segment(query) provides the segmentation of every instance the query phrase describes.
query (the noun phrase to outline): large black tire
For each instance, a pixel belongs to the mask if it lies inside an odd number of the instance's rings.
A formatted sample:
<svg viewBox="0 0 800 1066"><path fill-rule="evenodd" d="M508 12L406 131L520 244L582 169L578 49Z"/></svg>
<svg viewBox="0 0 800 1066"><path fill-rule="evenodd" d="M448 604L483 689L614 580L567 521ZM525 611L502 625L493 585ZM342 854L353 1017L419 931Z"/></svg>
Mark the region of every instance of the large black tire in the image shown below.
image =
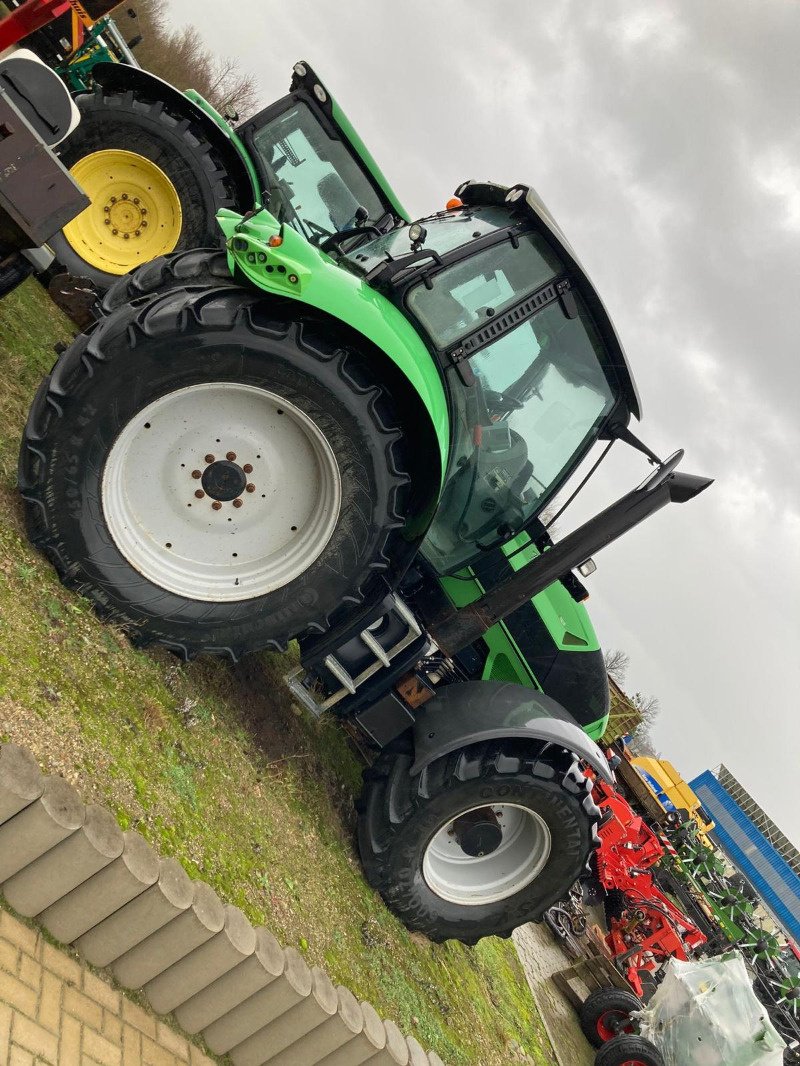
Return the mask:
<svg viewBox="0 0 800 1066"><path fill-rule="evenodd" d="M595 1066L666 1066L665 1060L654 1044L641 1036L625 1034L617 1037L602 1046L597 1052L594 1062Z"/></svg>
<svg viewBox="0 0 800 1066"><path fill-rule="evenodd" d="M219 208L237 206L237 190L222 161L208 141L200 124L173 113L160 101L146 98L132 91L110 92L98 86L94 92L75 98L81 113L81 123L60 150L62 161L69 168L88 155L101 150L121 149L144 157L157 165L172 182L181 204L182 226L175 250L222 244L223 239L214 219ZM101 270L85 261L61 232L48 242L65 269L75 276L88 277L99 291L104 291L118 280L119 275Z"/></svg>
<svg viewBox="0 0 800 1066"><path fill-rule="evenodd" d="M288 639L327 628L336 609L375 594L400 536L407 504L406 449L390 397L358 352L337 342L313 321L294 322L274 318L255 294L228 288L198 292L176 291L118 311L72 343L39 388L27 422L19 464L19 485L26 504L28 532L34 544L51 559L64 583L91 600L100 616L122 627L138 645L161 644L187 658L203 652L237 657L263 647L282 647ZM218 602L177 595L143 576L120 551L109 529L103 499L103 470L116 439L126 426L150 428L137 414L158 398L213 381L268 389L304 414L325 437L339 466L342 501L335 527L321 555L294 580L261 596ZM242 496L244 506L261 505L259 496ZM219 510L222 522L240 512ZM188 500L200 481L187 482Z"/></svg>
<svg viewBox="0 0 800 1066"><path fill-rule="evenodd" d="M591 797L591 781L581 773L576 757L562 750L549 749L543 754L529 743L513 739L472 745L437 760L411 778L412 755L402 751L384 751L373 766L364 772L364 787L358 804L359 814L358 839L361 857L368 882L409 929L420 931L434 942L454 938L470 945L489 935L507 936L524 922L540 920L548 907L563 897L585 868L592 846L598 810ZM474 904L452 903L430 888L423 873L423 862L428 844L444 826L465 811L479 807L513 803L539 816L546 824L553 844L545 865L529 884L497 901Z"/></svg>
<svg viewBox="0 0 800 1066"><path fill-rule="evenodd" d="M226 251L219 248L197 248L177 252L157 258L118 279L105 293L100 304L100 313L107 315L135 300L167 292L177 288L193 287L204 288L215 286L236 285L228 267Z"/></svg>
<svg viewBox="0 0 800 1066"><path fill-rule="evenodd" d="M590 994L582 1004L579 1013L581 1029L592 1047L600 1047L623 1031L629 1033L634 1032L634 1023L628 1020L631 1013L642 1009L642 1003L634 993L623 989L611 987L600 989Z"/></svg>
<svg viewBox="0 0 800 1066"><path fill-rule="evenodd" d="M19 286L32 272L32 264L20 253L9 253L4 259L2 250L0 247L0 298L6 296Z"/></svg>

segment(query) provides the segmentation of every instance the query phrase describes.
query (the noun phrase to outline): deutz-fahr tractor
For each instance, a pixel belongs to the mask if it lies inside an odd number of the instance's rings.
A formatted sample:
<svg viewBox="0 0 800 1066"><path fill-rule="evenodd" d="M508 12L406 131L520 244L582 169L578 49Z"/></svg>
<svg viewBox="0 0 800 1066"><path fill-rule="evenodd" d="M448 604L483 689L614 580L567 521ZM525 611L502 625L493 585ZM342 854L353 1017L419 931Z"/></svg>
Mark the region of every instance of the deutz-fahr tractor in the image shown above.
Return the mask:
<svg viewBox="0 0 800 1066"><path fill-rule="evenodd" d="M209 117L209 108L139 71L118 66L98 73L98 93L82 107L81 171L107 182L74 240L100 281L137 262L125 241L156 231L146 255L210 236L214 209L226 246L163 255L110 287L95 325L64 352L35 396L18 467L30 535L64 580L140 645L159 644L186 658L205 653L230 657L299 640L301 667L288 678L294 697L314 714L328 713L355 724L376 753L359 800L359 846L367 878L406 925L438 941L451 937L470 943L540 917L582 874L598 840L591 777L614 778L598 744L608 713L607 677L576 569L590 571L590 556L665 503L688 501L711 482L676 470L681 452L662 462L627 428L640 403L620 341L596 291L549 212L530 186L465 181L444 209L411 224L368 152L308 64L296 64L290 93L234 133ZM554 545L543 517L594 447L606 451L616 440L635 446L655 467L642 484ZM245 214L224 205L250 200Z"/></svg>

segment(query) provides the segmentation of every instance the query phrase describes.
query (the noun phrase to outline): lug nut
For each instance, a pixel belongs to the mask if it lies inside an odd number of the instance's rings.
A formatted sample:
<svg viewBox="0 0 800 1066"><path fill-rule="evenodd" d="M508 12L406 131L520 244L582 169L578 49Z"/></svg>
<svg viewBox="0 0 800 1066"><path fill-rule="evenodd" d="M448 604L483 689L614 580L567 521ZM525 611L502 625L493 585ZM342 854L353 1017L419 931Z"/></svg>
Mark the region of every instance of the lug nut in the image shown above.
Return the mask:
<svg viewBox="0 0 800 1066"><path fill-rule="evenodd" d="M230 451L226 453L226 459L231 462L235 461L236 457L236 453L232 451Z"/></svg>
<svg viewBox="0 0 800 1066"><path fill-rule="evenodd" d="M236 498L233 502L233 506L236 508L240 508L243 504L243 500L240 498Z"/></svg>
<svg viewBox="0 0 800 1066"><path fill-rule="evenodd" d="M125 241L130 239L130 234L126 232L123 236Z"/></svg>
<svg viewBox="0 0 800 1066"><path fill-rule="evenodd" d="M103 210L104 210L104 213L109 214L110 212L110 207L107 205L106 205Z"/></svg>
<svg viewBox="0 0 800 1066"><path fill-rule="evenodd" d="M123 193L121 197L123 201L128 199L128 195L127 193Z"/></svg>
<svg viewBox="0 0 800 1066"><path fill-rule="evenodd" d="M113 235L118 235L118 229L114 228L112 231Z"/></svg>
<svg viewBox="0 0 800 1066"><path fill-rule="evenodd" d="M199 479L203 476L202 475L200 470L193 470L190 476L194 479Z"/></svg>
<svg viewBox="0 0 800 1066"><path fill-rule="evenodd" d="M141 236L141 232L138 228L135 232L134 236L137 237Z"/></svg>
<svg viewBox="0 0 800 1066"><path fill-rule="evenodd" d="M136 206L137 205L140 203L140 199L138 197L134 197L133 202Z"/></svg>
<svg viewBox="0 0 800 1066"><path fill-rule="evenodd" d="M117 198L114 196L113 195L110 199L110 201L112 204L117 202Z"/></svg>
<svg viewBox="0 0 800 1066"><path fill-rule="evenodd" d="M210 453L205 455L205 462L209 464L213 463L215 460L215 458L213 454Z"/></svg>
<svg viewBox="0 0 800 1066"><path fill-rule="evenodd" d="M247 474L251 473L253 469L252 465L248 463L243 466L243 471Z"/></svg>
<svg viewBox="0 0 800 1066"><path fill-rule="evenodd" d="M148 213L147 209L143 207L142 209L141 207L141 213L143 216L148 214L146 213Z"/></svg>
<svg viewBox="0 0 800 1066"><path fill-rule="evenodd" d="M201 499L205 497L205 493L203 490L199 489L197 490L196 490L194 494L197 499Z"/></svg>
<svg viewBox="0 0 800 1066"><path fill-rule="evenodd" d="M103 223L107 226L108 226L112 223L111 222L110 218L106 218Z"/></svg>
<svg viewBox="0 0 800 1066"><path fill-rule="evenodd" d="M212 508L216 511L220 510L222 506L221 502L217 500L215 500L212 504Z"/></svg>
<svg viewBox="0 0 800 1066"><path fill-rule="evenodd" d="M148 224L149 223L145 220L144 219L141 223L141 227L144 228L146 228Z"/></svg>
<svg viewBox="0 0 800 1066"><path fill-rule="evenodd" d="M256 487L253 483L248 483L246 486L246 492L251 493L255 491Z"/></svg>

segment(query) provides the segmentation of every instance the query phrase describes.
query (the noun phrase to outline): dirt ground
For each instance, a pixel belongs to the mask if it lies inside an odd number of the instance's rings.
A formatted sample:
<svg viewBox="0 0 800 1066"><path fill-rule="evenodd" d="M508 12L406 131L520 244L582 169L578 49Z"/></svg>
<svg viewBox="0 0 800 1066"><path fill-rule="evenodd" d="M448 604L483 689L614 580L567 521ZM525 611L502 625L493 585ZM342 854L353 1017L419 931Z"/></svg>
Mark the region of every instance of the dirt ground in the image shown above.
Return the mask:
<svg viewBox="0 0 800 1066"><path fill-rule="evenodd" d="M529 923L517 929L512 936L538 1009L556 1053L560 1066L592 1066L594 1059L593 1050L583 1036L573 1008L549 979L552 974L571 965L573 960L566 954L545 925Z"/></svg>

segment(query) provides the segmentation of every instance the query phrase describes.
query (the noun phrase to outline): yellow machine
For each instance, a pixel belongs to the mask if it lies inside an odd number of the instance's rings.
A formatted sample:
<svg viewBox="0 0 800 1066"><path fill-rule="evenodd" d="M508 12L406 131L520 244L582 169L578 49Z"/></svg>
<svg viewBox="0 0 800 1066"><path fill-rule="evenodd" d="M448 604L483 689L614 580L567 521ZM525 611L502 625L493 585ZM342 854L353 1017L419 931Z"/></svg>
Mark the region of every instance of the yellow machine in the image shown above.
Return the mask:
<svg viewBox="0 0 800 1066"><path fill-rule="evenodd" d="M713 848L715 844L705 835L713 829L715 824L704 809L699 798L681 776L678 770L668 760L637 756L630 761L649 790L662 808L666 811L686 812L697 824L701 841L707 846Z"/></svg>

